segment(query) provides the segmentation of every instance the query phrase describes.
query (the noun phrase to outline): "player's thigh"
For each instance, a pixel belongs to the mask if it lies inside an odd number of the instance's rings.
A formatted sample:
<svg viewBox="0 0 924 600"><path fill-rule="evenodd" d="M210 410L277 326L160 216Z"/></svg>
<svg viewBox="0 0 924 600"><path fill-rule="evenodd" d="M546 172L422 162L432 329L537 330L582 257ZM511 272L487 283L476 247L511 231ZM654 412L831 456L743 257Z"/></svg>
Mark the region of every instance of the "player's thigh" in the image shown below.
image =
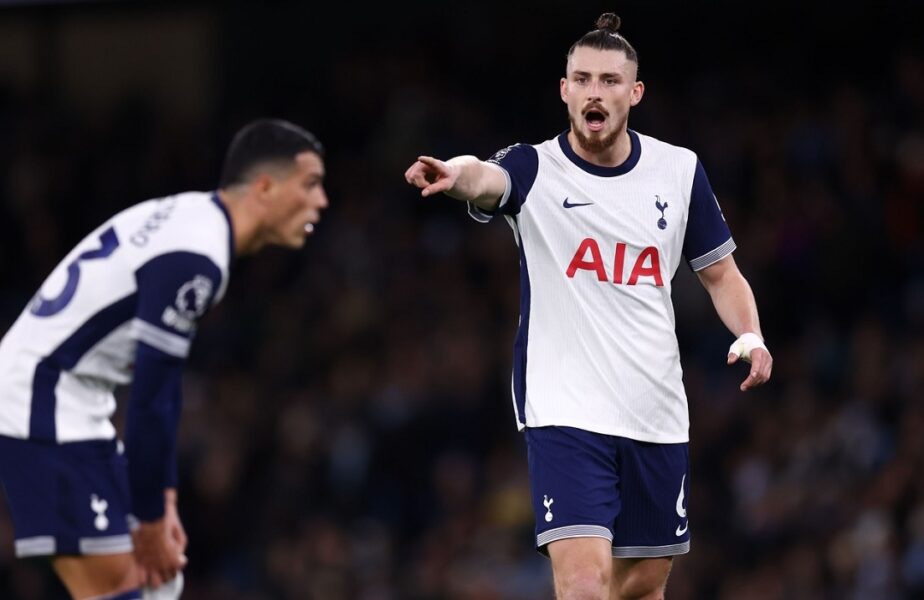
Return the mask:
<svg viewBox="0 0 924 600"><path fill-rule="evenodd" d="M657 558L614 558L612 567L611 600L658 600L663 599L667 580L672 566L672 557L659 557Z"/></svg>
<svg viewBox="0 0 924 600"><path fill-rule="evenodd" d="M552 541L546 546L552 565L557 598L582 597L604 597L597 594L605 594L609 588L612 575L612 561L611 544L608 539L597 537L577 537Z"/></svg>
<svg viewBox="0 0 924 600"><path fill-rule="evenodd" d="M138 588L141 582L139 572L132 554L128 552L118 554L78 556L55 556L52 561L54 569L72 596L77 599L100 597Z"/></svg>

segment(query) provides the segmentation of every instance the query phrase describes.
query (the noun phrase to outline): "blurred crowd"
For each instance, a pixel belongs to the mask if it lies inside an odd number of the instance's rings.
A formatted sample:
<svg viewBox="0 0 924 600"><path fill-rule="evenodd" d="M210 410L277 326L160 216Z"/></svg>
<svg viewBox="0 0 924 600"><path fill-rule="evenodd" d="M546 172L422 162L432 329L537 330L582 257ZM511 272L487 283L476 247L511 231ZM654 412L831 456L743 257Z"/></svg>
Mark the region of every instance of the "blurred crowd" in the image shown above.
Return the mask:
<svg viewBox="0 0 924 600"><path fill-rule="evenodd" d="M201 122L171 119L145 98L129 97L103 119L88 119L52 93L26 91L0 81L0 330L11 324L51 268L84 234L111 214L145 198L213 186L227 139L240 123L271 110L316 131L328 148L330 207L302 252L273 251L236 263L226 299L201 324L187 370L180 442L180 512L190 538L186 597L194 599L514 600L552 597L550 564L535 552L523 438L516 432L510 395L512 345L519 304L518 256L510 229L500 222L480 226L466 217L464 206L447 198L421 199L401 176L417 155L489 154L515 141L537 143L566 128L564 109L555 105L565 49L584 29L567 34L549 79L524 83L529 98L499 99L496 91L455 82L438 55L373 48L330 57L330 74L309 105L324 115L297 108L308 93L270 104L257 97L233 101ZM739 246L735 258L754 290L776 368L770 385L744 395L737 390L746 370L725 366L731 340L694 275L683 263L674 282L674 297L691 419L692 491L688 501L693 551L677 560L667 588L671 600L710 598L755 600L909 598L924 597L924 213L924 53L897 46L879 54L876 85L856 81L847 69L823 74L797 93L780 77L785 68L750 70L744 63L715 63L661 78L630 118L630 127L698 152ZM12 529L4 507L0 509L0 598L49 599L65 597L46 564L12 558ZM448 57L452 69L465 62L466 45Z"/></svg>

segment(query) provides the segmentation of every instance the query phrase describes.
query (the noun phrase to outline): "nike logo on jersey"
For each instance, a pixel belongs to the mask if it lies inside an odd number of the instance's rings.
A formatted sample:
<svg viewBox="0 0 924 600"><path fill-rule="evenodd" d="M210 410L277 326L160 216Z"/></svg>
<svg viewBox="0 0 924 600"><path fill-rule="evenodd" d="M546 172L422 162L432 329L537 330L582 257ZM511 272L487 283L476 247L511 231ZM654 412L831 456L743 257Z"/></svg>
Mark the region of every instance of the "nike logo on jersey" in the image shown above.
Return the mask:
<svg viewBox="0 0 924 600"><path fill-rule="evenodd" d="M573 203L569 202L569 198L567 196L563 203L563 208L569 209L574 207L585 206L594 204L593 202L581 203Z"/></svg>
<svg viewBox="0 0 924 600"><path fill-rule="evenodd" d="M684 492L685 475L684 475L681 482L680 492L676 504L676 511L679 517L683 519L687 518L687 512L684 506L685 493ZM685 534L688 528L688 519L683 524L678 526L675 532L675 536L679 537Z"/></svg>

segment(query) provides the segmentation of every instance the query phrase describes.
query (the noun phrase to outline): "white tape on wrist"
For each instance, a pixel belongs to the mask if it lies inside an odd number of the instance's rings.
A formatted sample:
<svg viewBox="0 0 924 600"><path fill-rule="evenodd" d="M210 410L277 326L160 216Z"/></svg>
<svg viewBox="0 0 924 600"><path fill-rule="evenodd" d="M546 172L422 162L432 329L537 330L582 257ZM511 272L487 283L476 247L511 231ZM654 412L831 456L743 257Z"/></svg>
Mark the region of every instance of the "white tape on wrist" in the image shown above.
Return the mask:
<svg viewBox="0 0 924 600"><path fill-rule="evenodd" d="M729 349L729 353L738 356L743 360L750 363L750 354L754 349L759 348L766 350L768 349L760 337L756 333L749 332L741 335L736 341L732 343Z"/></svg>

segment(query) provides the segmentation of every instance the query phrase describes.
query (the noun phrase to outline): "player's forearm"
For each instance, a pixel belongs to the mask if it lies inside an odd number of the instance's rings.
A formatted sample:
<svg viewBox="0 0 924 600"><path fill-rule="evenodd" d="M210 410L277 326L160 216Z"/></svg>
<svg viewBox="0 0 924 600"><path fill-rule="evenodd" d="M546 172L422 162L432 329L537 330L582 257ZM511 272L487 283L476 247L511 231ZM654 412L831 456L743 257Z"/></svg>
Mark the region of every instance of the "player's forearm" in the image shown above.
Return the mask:
<svg viewBox="0 0 924 600"><path fill-rule="evenodd" d="M129 463L129 484L131 493L133 513L142 521L154 521L163 517L165 508L165 490L175 487L175 450L180 401L181 363L139 342L138 356L136 360L135 379L126 417L126 452Z"/></svg>
<svg viewBox="0 0 924 600"><path fill-rule="evenodd" d="M496 209L499 201L505 192L506 184L506 179L499 168L495 168L474 156L458 156L447 161L447 165L458 170L458 176L453 187L445 192L451 197L472 203L482 209L490 211Z"/></svg>
<svg viewBox="0 0 924 600"><path fill-rule="evenodd" d="M762 338L756 301L750 286L742 274L736 269L728 269L722 276L707 287L717 313L722 321L734 336L738 337L744 333L751 332L756 334Z"/></svg>

